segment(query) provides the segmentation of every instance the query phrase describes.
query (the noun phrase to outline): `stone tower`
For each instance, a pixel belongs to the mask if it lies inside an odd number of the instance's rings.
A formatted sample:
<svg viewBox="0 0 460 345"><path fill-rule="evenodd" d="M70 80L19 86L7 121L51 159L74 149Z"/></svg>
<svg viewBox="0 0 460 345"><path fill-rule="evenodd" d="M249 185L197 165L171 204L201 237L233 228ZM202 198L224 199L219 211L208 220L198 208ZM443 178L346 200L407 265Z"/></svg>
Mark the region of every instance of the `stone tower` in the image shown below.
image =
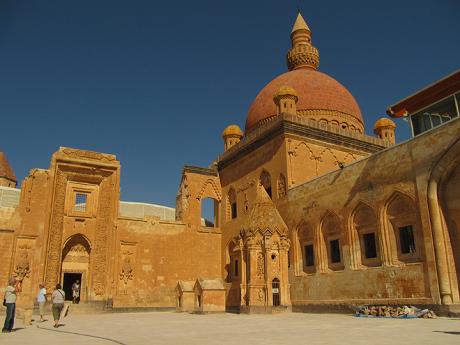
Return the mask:
<svg viewBox="0 0 460 345"><path fill-rule="evenodd" d="M300 12L299 12L290 35L292 44L292 48L287 52L287 63L289 71L304 68L317 69L319 65L319 51L311 44L311 32Z"/></svg>
<svg viewBox="0 0 460 345"><path fill-rule="evenodd" d="M226 151L239 142L243 136L243 133L239 126L235 125L230 125L225 128L225 129L222 134L222 137L224 141L224 147L225 151Z"/></svg>
<svg viewBox="0 0 460 345"><path fill-rule="evenodd" d="M296 104L298 100L297 92L292 88L288 86L283 86L274 94L273 101L275 102L277 110L277 115L283 114L283 113L292 115L296 115Z"/></svg>
<svg viewBox="0 0 460 345"><path fill-rule="evenodd" d="M380 139L388 141L391 145L395 145L395 130L396 126L394 122L391 120L387 118L379 118L381 119L377 120L374 126L374 132Z"/></svg>

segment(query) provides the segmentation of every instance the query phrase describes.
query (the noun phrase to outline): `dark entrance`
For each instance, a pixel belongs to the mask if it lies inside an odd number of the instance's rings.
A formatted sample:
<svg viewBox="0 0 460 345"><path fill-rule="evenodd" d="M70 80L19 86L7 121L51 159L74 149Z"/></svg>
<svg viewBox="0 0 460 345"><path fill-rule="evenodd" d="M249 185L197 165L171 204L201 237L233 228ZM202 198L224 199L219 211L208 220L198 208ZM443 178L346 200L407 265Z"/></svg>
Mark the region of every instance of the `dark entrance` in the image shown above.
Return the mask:
<svg viewBox="0 0 460 345"><path fill-rule="evenodd" d="M72 287L73 283L79 280L81 287L81 281L82 274L80 273L64 273L63 284L63 289L65 293L66 300L72 300Z"/></svg>
<svg viewBox="0 0 460 345"><path fill-rule="evenodd" d="M272 286L273 302L273 306L280 306L280 283L279 279L275 278L272 282Z"/></svg>

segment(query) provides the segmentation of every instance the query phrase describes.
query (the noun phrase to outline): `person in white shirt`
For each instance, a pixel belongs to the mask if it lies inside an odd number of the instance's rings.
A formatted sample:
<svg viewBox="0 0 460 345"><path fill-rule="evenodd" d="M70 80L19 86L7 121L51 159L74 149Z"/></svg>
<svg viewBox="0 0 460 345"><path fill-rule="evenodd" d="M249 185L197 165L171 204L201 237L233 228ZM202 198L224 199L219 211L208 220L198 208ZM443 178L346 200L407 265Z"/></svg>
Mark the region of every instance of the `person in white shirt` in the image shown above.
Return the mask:
<svg viewBox="0 0 460 345"><path fill-rule="evenodd" d="M9 279L8 285L5 291L4 300L4 306L6 306L6 315L4 325L1 333L8 333L13 331L15 315L16 303L17 294L16 296L18 282L15 277Z"/></svg>
<svg viewBox="0 0 460 345"><path fill-rule="evenodd" d="M39 292L37 296L37 302L39 306L40 321L42 322L46 321L44 319L46 300L46 294L47 292L45 287L43 283L42 283L40 284L39 285Z"/></svg>

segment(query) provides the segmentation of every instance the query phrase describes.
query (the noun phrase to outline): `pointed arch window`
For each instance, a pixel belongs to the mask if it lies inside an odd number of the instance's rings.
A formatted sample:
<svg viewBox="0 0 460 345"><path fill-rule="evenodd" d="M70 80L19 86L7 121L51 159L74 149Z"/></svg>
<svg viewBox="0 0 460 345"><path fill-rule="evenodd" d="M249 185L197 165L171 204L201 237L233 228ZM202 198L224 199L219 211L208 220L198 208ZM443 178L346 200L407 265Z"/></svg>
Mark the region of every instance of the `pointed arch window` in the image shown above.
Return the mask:
<svg viewBox="0 0 460 345"><path fill-rule="evenodd" d="M271 175L265 170L263 170L260 176L260 182L269 196L271 198L272 198L272 194Z"/></svg>
<svg viewBox="0 0 460 345"><path fill-rule="evenodd" d="M231 187L228 193L228 213L229 219L233 219L237 218L237 211L238 211L236 194L234 189L232 188Z"/></svg>

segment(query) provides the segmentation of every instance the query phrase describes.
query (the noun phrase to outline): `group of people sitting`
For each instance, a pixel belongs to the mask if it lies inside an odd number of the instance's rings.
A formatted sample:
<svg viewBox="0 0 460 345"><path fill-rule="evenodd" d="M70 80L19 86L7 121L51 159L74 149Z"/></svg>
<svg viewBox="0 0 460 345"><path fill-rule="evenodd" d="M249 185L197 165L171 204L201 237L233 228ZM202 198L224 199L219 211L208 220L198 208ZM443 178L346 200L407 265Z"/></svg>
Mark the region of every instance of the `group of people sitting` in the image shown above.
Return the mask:
<svg viewBox="0 0 460 345"><path fill-rule="evenodd" d="M4 325L2 329L2 333L8 333L13 331L16 309L17 294L21 291L21 282L13 277L9 279L8 285L5 290L3 305L6 309L6 315ZM58 328L65 304L65 293L62 288L61 284L57 284L49 297L50 297L52 304L52 311L54 322L54 328ZM39 291L36 299L39 308L40 322L44 322L45 308L48 297L47 291L44 284L39 284ZM72 299L73 303L78 303L80 298L80 283L78 280L72 284Z"/></svg>

